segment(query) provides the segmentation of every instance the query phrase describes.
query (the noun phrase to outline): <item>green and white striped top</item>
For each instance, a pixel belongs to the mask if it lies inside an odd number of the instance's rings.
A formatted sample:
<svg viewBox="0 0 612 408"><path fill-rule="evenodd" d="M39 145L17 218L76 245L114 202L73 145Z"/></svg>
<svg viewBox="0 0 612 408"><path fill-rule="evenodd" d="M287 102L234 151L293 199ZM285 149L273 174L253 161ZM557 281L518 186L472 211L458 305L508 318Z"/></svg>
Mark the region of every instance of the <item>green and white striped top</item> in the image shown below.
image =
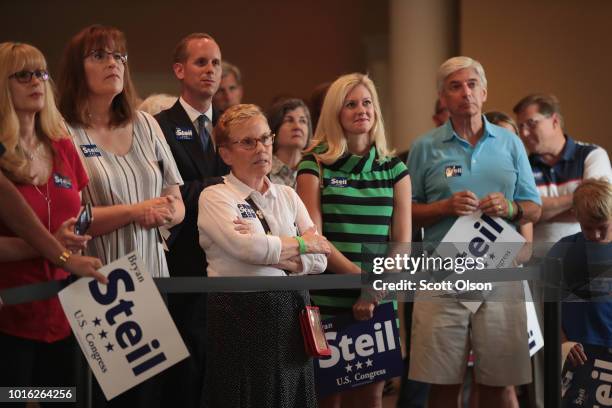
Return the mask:
<svg viewBox="0 0 612 408"><path fill-rule="evenodd" d="M298 166L298 174L311 174L321 179L320 172L322 172L321 195L321 208L323 227L322 233L345 256L363 270L368 270L375 256L385 255L386 245L389 241L394 205L394 185L409 174L404 163L396 157L379 160L375 146L372 146L368 154L364 156L346 154L331 165L319 164L313 154L306 154ZM333 309L351 307L359 294L359 291L336 290L313 293L313 300L326 315L347 312ZM314 151L320 154L327 147L321 146Z"/></svg>

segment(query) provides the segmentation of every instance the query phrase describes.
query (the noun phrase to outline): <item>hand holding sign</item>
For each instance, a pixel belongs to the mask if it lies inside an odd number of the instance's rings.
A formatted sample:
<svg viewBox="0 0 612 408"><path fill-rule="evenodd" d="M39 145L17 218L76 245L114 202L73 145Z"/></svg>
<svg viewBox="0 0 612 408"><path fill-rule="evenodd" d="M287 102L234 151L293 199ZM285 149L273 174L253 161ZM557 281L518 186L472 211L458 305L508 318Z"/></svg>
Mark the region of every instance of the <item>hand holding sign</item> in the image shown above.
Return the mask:
<svg viewBox="0 0 612 408"><path fill-rule="evenodd" d="M495 192L487 195L480 203L480 209L486 214L490 216L507 218L509 213L508 202L503 194L499 192Z"/></svg>
<svg viewBox="0 0 612 408"><path fill-rule="evenodd" d="M568 361L575 367L586 364L587 357L584 351L584 347L579 343L575 343L571 348L567 356Z"/></svg>
<svg viewBox="0 0 612 408"><path fill-rule="evenodd" d="M82 277L91 277L95 279L100 283L107 284L108 281L105 275L104 275L98 271L102 266L101 262L98 258L74 255L69 257L63 266L64 270L72 274Z"/></svg>
<svg viewBox="0 0 612 408"><path fill-rule="evenodd" d="M445 212L449 215L456 216L460 216L467 215L471 214L478 209L479 203L478 197L472 192L468 190L455 193L449 198L445 200L446 208Z"/></svg>
<svg viewBox="0 0 612 408"><path fill-rule="evenodd" d="M376 302L362 298L360 297L353 306L353 315L356 320L368 320L372 318L374 313L374 310L376 306Z"/></svg>

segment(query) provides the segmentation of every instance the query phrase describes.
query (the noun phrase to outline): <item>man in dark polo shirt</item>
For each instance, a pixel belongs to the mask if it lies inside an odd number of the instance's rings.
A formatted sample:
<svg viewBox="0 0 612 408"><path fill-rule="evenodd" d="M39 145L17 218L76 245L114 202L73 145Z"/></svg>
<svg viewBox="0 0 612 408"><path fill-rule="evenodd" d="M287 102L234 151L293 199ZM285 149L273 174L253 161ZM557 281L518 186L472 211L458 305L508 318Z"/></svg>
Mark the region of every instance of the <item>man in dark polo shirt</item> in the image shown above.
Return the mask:
<svg viewBox="0 0 612 408"><path fill-rule="evenodd" d="M563 237L578 233L581 229L572 208L573 193L584 179L603 177L612 182L612 172L607 152L599 146L577 141L564 132L564 121L561 114L559 101L553 95L531 94L520 100L512 110L516 113L520 136L529 152L529 159L538 189L542 198L542 214L540 220L534 225L534 255L542 257L553 244Z"/></svg>

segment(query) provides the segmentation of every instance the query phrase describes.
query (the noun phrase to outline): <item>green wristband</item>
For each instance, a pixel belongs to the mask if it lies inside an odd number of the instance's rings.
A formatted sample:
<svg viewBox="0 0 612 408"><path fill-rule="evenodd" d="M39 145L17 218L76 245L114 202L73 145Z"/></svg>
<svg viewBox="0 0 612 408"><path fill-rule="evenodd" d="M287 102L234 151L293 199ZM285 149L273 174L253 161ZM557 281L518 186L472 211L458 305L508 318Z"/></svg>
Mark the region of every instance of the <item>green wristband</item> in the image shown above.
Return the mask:
<svg viewBox="0 0 612 408"><path fill-rule="evenodd" d="M296 241L297 240L299 247L299 252L301 255L307 253L307 249L306 244L304 240L301 236L295 236Z"/></svg>
<svg viewBox="0 0 612 408"><path fill-rule="evenodd" d="M506 199L506 200L508 207L508 217L506 217L510 220L514 219L513 218L514 211L513 204L510 200Z"/></svg>

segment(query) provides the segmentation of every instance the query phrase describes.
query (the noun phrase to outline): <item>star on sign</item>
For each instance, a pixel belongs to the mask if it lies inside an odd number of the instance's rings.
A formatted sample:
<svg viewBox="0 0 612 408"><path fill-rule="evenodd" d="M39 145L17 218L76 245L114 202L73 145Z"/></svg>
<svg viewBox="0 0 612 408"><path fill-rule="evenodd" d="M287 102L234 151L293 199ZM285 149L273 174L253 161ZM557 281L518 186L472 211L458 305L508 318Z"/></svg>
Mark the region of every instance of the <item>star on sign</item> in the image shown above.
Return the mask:
<svg viewBox="0 0 612 408"><path fill-rule="evenodd" d="M361 362L357 362L356 364L356 368L359 370L360 369L362 369L363 364Z"/></svg>
<svg viewBox="0 0 612 408"><path fill-rule="evenodd" d="M113 346L114 348L113 344L111 344L110 342L105 346L108 352L113 351Z"/></svg>
<svg viewBox="0 0 612 408"><path fill-rule="evenodd" d="M99 335L101 339L106 338L107 338L107 332L103 330L99 333Z"/></svg>
<svg viewBox="0 0 612 408"><path fill-rule="evenodd" d="M95 326L99 326L101 323L101 319L100 319L97 317L92 321Z"/></svg>
<svg viewBox="0 0 612 408"><path fill-rule="evenodd" d="M352 372L352 367L353 367L349 362L345 368L347 372Z"/></svg>
<svg viewBox="0 0 612 408"><path fill-rule="evenodd" d="M495 255L494 253L490 253L489 256L491 260L495 259Z"/></svg>
<svg viewBox="0 0 612 408"><path fill-rule="evenodd" d="M366 365L367 367L371 367L373 363L373 361L372 360L368 358L366 361Z"/></svg>

